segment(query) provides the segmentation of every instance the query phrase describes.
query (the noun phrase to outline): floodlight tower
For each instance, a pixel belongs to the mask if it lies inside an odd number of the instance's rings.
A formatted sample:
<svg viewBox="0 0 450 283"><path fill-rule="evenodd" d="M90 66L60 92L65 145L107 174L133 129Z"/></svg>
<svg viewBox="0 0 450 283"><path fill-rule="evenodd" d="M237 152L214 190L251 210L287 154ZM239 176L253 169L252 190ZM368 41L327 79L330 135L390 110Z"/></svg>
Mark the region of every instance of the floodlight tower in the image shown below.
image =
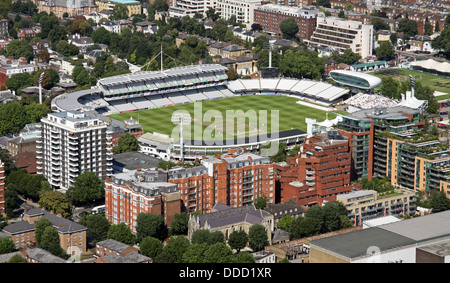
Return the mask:
<svg viewBox="0 0 450 283"><path fill-rule="evenodd" d="M42 72L39 78L39 103L42 104L42 86L43 78L45 74L45 72Z"/></svg>
<svg viewBox="0 0 450 283"><path fill-rule="evenodd" d="M272 51L276 50L274 45L276 41L277 40L270 40L270 41L263 44L263 48L264 50L268 50L269 54L269 66L267 67L263 67L261 70L261 77L265 78L269 77L273 78L274 77L278 77L278 68L274 67L272 67Z"/></svg>
<svg viewBox="0 0 450 283"><path fill-rule="evenodd" d="M191 117L189 113L174 113L171 119L172 123L180 125L180 152L181 162L184 163L184 149L183 130L183 125L189 125L191 122Z"/></svg>

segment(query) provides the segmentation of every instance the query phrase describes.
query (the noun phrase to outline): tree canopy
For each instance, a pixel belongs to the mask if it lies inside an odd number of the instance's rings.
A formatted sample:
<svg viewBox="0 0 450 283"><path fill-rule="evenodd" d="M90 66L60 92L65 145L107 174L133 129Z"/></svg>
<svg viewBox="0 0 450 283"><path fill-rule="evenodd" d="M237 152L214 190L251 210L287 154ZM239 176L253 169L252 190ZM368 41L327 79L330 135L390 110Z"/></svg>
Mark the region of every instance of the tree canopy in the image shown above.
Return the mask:
<svg viewBox="0 0 450 283"><path fill-rule="evenodd" d="M296 38L296 34L298 33L299 29L298 25L294 18L292 16L281 21L279 26L284 38L291 40L295 40Z"/></svg>
<svg viewBox="0 0 450 283"><path fill-rule="evenodd" d="M86 205L98 203L104 199L104 189L105 183L93 172L89 171L85 171L75 178L73 183L71 187L67 190L67 194L72 204L80 205L82 204Z"/></svg>

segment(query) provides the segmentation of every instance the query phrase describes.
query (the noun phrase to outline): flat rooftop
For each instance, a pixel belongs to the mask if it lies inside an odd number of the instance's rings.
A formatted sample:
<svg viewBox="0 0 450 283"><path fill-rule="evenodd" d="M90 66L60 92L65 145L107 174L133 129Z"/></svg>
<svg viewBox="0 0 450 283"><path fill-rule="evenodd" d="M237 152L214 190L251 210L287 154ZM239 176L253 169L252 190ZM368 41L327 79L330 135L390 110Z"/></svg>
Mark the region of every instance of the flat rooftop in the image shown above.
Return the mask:
<svg viewBox="0 0 450 283"><path fill-rule="evenodd" d="M427 241L433 239L441 238L450 236L450 211L442 211L444 212L434 213L428 215L410 219L394 223L383 225L379 227L385 230L413 239L419 243Z"/></svg>
<svg viewBox="0 0 450 283"><path fill-rule="evenodd" d="M126 152L128 153L115 154L113 157L115 165L121 167L125 168L128 170L135 170L139 168L145 169L152 168L156 168L161 160L157 158L138 152Z"/></svg>
<svg viewBox="0 0 450 283"><path fill-rule="evenodd" d="M352 232L329 237L311 241L311 246L317 246L345 257L349 259L353 259L370 255L373 250L375 246L379 252L387 251L393 249L412 245L416 244L415 240L399 234L376 227L372 228L364 229Z"/></svg>

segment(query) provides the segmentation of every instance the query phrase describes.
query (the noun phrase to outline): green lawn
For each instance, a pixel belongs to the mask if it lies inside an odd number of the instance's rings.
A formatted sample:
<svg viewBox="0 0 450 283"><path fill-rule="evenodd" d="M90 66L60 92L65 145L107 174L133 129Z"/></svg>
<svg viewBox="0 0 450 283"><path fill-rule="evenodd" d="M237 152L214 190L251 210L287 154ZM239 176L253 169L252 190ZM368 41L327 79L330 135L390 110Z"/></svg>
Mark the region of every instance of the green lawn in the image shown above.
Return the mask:
<svg viewBox="0 0 450 283"><path fill-rule="evenodd" d="M271 126L271 110L279 110L279 131L294 129L306 130L305 117L314 118L318 121L323 121L326 117L326 111L319 110L315 108L297 104L298 99L292 97L263 95L253 95L251 96L241 96L205 101L197 104L197 107L201 106L203 116L194 113L194 103L123 113L110 115L110 117L123 121L133 117L133 119L138 120L144 128L144 132L157 132L170 135L175 126L171 121L172 113L178 110L184 110L188 111L193 119L193 124L201 125L203 135L207 127L213 134L202 138L205 140L224 138L224 133L228 134L227 138L231 137L236 137L238 126L245 128L246 136L252 136L265 133L263 129L267 130L270 132L275 129ZM242 123L230 116L227 117L227 110L242 110L243 114L250 110L254 110L257 115L257 123L261 123L267 121L264 126L259 128L255 125L250 125L249 118ZM213 118L207 121L205 113L215 113L211 111L216 111L220 118L216 120ZM192 138L190 138L186 128L184 135L185 139L199 139L198 135L194 135L194 126L191 127ZM262 117L260 122L258 114L260 110L267 110L267 120ZM223 126L223 131L214 133L214 123L218 129ZM328 119L333 119L337 116L329 111ZM226 124L233 125L234 129L227 129ZM346 112L339 112L343 114Z"/></svg>
<svg viewBox="0 0 450 283"><path fill-rule="evenodd" d="M387 69L369 73L376 76L381 78L388 75L401 82L402 81L409 80L409 76L410 74L415 78L416 82L421 82L421 85L428 86L434 90L440 92L447 93L447 95L437 96L436 97L437 100L442 100L450 98L450 78L447 78L431 74L418 71L403 69Z"/></svg>

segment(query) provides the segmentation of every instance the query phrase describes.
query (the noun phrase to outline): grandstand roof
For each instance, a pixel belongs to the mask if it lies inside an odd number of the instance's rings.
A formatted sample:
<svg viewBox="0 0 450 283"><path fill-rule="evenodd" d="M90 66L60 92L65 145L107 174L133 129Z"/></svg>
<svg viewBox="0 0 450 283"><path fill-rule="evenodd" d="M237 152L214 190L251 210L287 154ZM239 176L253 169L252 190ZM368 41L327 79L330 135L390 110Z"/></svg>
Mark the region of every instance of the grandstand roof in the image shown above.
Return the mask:
<svg viewBox="0 0 450 283"><path fill-rule="evenodd" d="M105 78L98 81L99 84L104 85L119 85L124 83L145 81L159 79L164 79L170 77L178 77L187 75L192 74L199 74L207 72L224 71L228 69L222 65L216 64L206 64L204 65L186 66L174 68L162 71L143 71L121 75Z"/></svg>
<svg viewBox="0 0 450 283"><path fill-rule="evenodd" d="M272 141L294 138L307 135L307 133L301 130L297 129L293 129L291 130L283 131L279 132L248 137L230 140L184 140L183 144L188 147L204 147L206 146L211 147L218 146L216 147L229 146L234 146L263 143L265 142ZM179 146L179 141L175 141L174 146Z"/></svg>
<svg viewBox="0 0 450 283"><path fill-rule="evenodd" d="M239 79L229 83L228 87L231 91L235 92L256 91L254 90L263 91L277 91L290 92L293 94L303 95L330 102L340 98L349 91L343 88L337 87L325 82L304 79L302 80L294 79L279 78L275 79Z"/></svg>
<svg viewBox="0 0 450 283"><path fill-rule="evenodd" d="M439 62L432 59L427 59L429 60L418 61L412 62L411 61L410 66L423 68L424 69L432 71L435 71L446 74L450 74L450 63L446 62Z"/></svg>

